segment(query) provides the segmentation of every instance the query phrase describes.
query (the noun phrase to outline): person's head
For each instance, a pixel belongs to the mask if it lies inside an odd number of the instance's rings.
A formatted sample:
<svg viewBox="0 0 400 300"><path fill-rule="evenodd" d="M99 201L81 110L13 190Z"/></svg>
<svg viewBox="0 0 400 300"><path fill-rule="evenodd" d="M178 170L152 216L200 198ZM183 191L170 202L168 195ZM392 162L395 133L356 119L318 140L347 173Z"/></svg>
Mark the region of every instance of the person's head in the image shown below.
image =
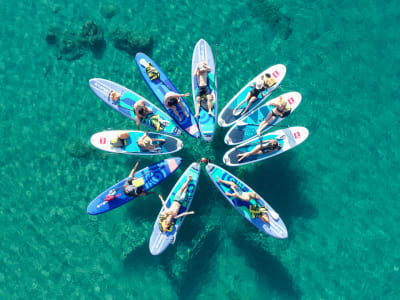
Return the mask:
<svg viewBox="0 0 400 300"><path fill-rule="evenodd" d="M261 78L257 80L255 85L256 89L260 90L260 88L261 90L264 84L263 80Z"/></svg>
<svg viewBox="0 0 400 300"><path fill-rule="evenodd" d="M138 113L142 115L144 115L145 111L146 110L142 107L139 107L138 109Z"/></svg>
<svg viewBox="0 0 400 300"><path fill-rule="evenodd" d="M159 228L161 232L171 231L173 226L172 217L173 216L169 215L168 216L164 213L160 215L159 222Z"/></svg>
<svg viewBox="0 0 400 300"><path fill-rule="evenodd" d="M261 213L260 219L266 223L269 223L269 218L267 213L263 213L262 215Z"/></svg>
<svg viewBox="0 0 400 300"><path fill-rule="evenodd" d="M110 94L111 99L115 101L118 101L119 99L119 95L120 97L119 93L115 92L117 91L112 91Z"/></svg>
<svg viewBox="0 0 400 300"><path fill-rule="evenodd" d="M168 104L171 105L176 105L178 102L178 98L174 97L172 99L171 97L168 101Z"/></svg>

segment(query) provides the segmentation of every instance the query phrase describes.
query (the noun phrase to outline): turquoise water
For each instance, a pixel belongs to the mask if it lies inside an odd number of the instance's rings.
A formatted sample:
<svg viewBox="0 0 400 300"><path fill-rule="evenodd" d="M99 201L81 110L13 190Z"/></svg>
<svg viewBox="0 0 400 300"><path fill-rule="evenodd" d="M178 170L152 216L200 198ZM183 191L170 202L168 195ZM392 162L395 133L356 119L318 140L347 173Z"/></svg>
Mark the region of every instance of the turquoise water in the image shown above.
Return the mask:
<svg viewBox="0 0 400 300"><path fill-rule="evenodd" d="M399 33L400 9L397 1L271 1L196 1L145 1L53 1L34 1L3 2L0 12L2 18L0 72L3 94L0 104L1 225L0 272L0 299L21 299L96 298L103 299L214 299L396 299L400 293L399 192L399 133L400 37ZM216 53L220 110L244 84L271 64L284 63L287 67L287 74L280 88L271 97L290 91L299 91L303 96L302 105L282 124L307 126L310 138L299 147L282 155L254 165L228 169L260 193L279 213L288 227L289 239L277 240L263 234L241 217L217 191L203 171L192 206L196 215L187 217L175 244L159 257L150 256L148 242L161 202L154 196L136 200L105 215L87 216L87 204L103 190L128 175L138 157L106 155L90 147L89 138L93 133L106 129L134 129L133 122L108 108L89 90L88 79L100 77L121 83L151 100L155 99L144 83L130 55L112 44L115 28L124 27L153 40L151 56L163 69L181 92L191 92L190 74L192 51L199 38L206 39ZM46 36L50 28L56 28L57 39L62 39L65 31L78 33L87 20L92 20L104 30L105 50L93 54L89 49L78 49L79 59L69 60L60 54L59 45L48 45ZM193 161L206 155L222 166L221 157L229 148L222 143L227 129L218 128L212 145L184 136L185 149L175 154L184 158L182 168L155 190L166 196L183 171ZM140 161L143 167L160 159L145 158Z"/></svg>

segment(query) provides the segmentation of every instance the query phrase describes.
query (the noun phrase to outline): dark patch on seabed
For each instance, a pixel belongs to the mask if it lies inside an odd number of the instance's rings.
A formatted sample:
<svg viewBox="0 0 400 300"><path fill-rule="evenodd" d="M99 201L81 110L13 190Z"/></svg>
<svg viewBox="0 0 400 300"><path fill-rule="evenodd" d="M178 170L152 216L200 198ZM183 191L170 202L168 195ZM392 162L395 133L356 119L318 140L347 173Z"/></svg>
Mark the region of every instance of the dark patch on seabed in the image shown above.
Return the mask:
<svg viewBox="0 0 400 300"><path fill-rule="evenodd" d="M255 18L260 19L271 27L271 29L275 31L282 36L284 40L288 39L292 32L290 25L290 18L281 12L280 9L281 2L272 0L253 0L248 2L249 10Z"/></svg>
<svg viewBox="0 0 400 300"><path fill-rule="evenodd" d="M245 233L240 233L232 240L234 244L246 258L247 265L254 269L257 273L259 277L259 285L267 285L277 290L282 295L286 295L291 298L300 299L301 295L291 275L278 259L258 245L247 242L244 242L246 239Z"/></svg>

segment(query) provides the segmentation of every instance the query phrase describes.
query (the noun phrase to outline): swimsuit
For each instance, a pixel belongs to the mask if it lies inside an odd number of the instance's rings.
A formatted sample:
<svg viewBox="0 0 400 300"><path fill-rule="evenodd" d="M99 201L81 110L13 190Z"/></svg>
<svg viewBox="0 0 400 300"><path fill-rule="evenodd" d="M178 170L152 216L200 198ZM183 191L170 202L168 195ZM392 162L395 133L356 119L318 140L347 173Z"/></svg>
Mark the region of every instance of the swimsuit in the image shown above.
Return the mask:
<svg viewBox="0 0 400 300"><path fill-rule="evenodd" d="M175 196L174 201L175 201L182 205L183 201L184 201L186 196L186 192L184 193L178 191L176 195Z"/></svg>
<svg viewBox="0 0 400 300"><path fill-rule="evenodd" d="M257 98L259 94L265 90L267 88L263 87L262 89L258 89L255 87L250 91L250 95L253 97L256 97Z"/></svg>
<svg viewBox="0 0 400 300"><path fill-rule="evenodd" d="M196 96L199 97L204 96L202 95L207 95L211 94L211 90L209 88L207 84L206 86L202 86L198 87L197 93Z"/></svg>

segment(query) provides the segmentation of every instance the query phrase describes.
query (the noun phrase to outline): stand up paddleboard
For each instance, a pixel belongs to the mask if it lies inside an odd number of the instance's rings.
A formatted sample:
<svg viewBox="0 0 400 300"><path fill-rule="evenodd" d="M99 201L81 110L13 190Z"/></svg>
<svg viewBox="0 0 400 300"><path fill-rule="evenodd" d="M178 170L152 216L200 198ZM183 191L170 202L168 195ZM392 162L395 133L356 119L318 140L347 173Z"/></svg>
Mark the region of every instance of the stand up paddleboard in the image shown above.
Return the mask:
<svg viewBox="0 0 400 300"><path fill-rule="evenodd" d="M218 178L225 181L230 181L234 183L238 186L237 190L243 192L255 192L251 188L232 174L218 166L214 164L209 163L206 167L207 172L213 182L224 197L240 214L259 229L265 233L279 239L284 239L288 237L287 228L277 212L262 198L255 200L254 199L249 202L240 200L240 199L228 196L224 193L233 193L233 190L228 186L218 182ZM269 220L269 224L265 222L258 217L253 218L250 209L250 205L255 205L260 208L266 208Z"/></svg>
<svg viewBox="0 0 400 300"><path fill-rule="evenodd" d="M152 109L153 113L145 119L141 121L141 125L158 132L176 136L182 135L179 129L170 117L156 106L138 94L117 83L105 79L97 78L89 80L89 85L94 93L109 106L132 120L136 121L136 117L133 108L134 104L140 100L145 100L146 106ZM120 96L121 94L119 101L113 101L110 96L112 91L116 91Z"/></svg>
<svg viewBox="0 0 400 300"><path fill-rule="evenodd" d="M236 145L247 141L255 137L257 134L256 130L257 130L261 122L266 118L270 111L274 109L273 103L276 103L281 96L287 103L291 109L291 115L301 102L301 94L297 92L289 92L269 101L252 112L246 117L238 120L234 124L227 133L224 139L225 143L229 145ZM261 131L261 135L263 134L283 120L287 118L283 118L276 116L275 120Z"/></svg>
<svg viewBox="0 0 400 300"><path fill-rule="evenodd" d="M182 158L169 158L149 166L139 171L134 174L135 179L142 182L138 184L144 185L144 192L148 191L152 188L159 184L176 171L182 162ZM107 212L116 208L138 197L130 197L125 195L122 190L122 187L129 178L129 176L106 190L95 198L89 205L86 212L90 215L95 215ZM113 200L107 201L105 200L107 196L111 195L116 196Z"/></svg>
<svg viewBox="0 0 400 300"><path fill-rule="evenodd" d="M136 141L146 133L142 131L109 130L111 131L105 131L94 134L91 138L91 142L93 146L101 150L114 153L118 153L136 155L153 155L168 154L176 152L182 149L183 145L183 142L177 138L170 136L149 132L146 134L153 139L159 139L165 141L156 141L153 143L155 146L154 150L148 150L140 148ZM124 145L119 147L114 145L112 145L112 141L118 139L118 134L129 132L129 138L122 142Z"/></svg>
<svg viewBox="0 0 400 300"><path fill-rule="evenodd" d="M192 91L194 102L194 106L196 109L197 102L197 98L198 84L196 74L197 67L199 63L206 62L211 69L211 70L208 74L208 80L207 84L208 88L211 92L211 96L213 100L212 109L213 117L208 113L207 98L205 95L201 102L198 121L200 130L203 138L206 142L210 142L214 135L216 121L217 115L217 82L215 64L214 59L211 48L205 40L200 39L197 43L194 49L192 60Z"/></svg>
<svg viewBox="0 0 400 300"><path fill-rule="evenodd" d="M166 201L166 206L169 208L172 204L177 193L182 186L186 181L188 176L193 176L189 183L185 198L179 210L178 215L189 210L192 201L195 193L200 173L200 163L192 163L186 170L183 174L179 179L171 191ZM178 218L172 228L171 232L161 232L159 226L159 221L160 215L165 211L164 207L163 207L158 215L154 225L152 234L150 239L149 248L152 255L158 255L164 251L169 245L175 243L176 236L184 220L185 216Z"/></svg>
<svg viewBox="0 0 400 300"><path fill-rule="evenodd" d="M228 103L222 110L218 118L218 124L222 127L228 127L232 125L236 120L246 117L252 111L257 107L278 87L285 76L286 72L286 68L283 64L279 64L268 68L262 72L253 79L238 92ZM274 85L263 92L267 96L262 97L260 92L256 100L251 105L245 114L234 114L234 108L244 100L249 92L254 88L250 86L250 84L254 85L260 79L262 80L267 73L271 75L271 76L276 82ZM239 107L237 111L238 112L242 111L247 106L248 102L246 102Z"/></svg>
<svg viewBox="0 0 400 300"><path fill-rule="evenodd" d="M238 166L256 162L262 160L270 158L280 154L289 150L297 146L303 142L308 138L309 132L307 128L303 127L291 127L286 129L278 130L260 137L255 138L245 143L241 144L226 152L223 158L224 163L229 166ZM239 162L237 155L245 153L251 151L260 144L260 141L265 142L270 139L275 139L280 143L281 147L279 150L276 150L269 153L264 153L256 155L252 155L245 158Z"/></svg>
<svg viewBox="0 0 400 300"><path fill-rule="evenodd" d="M180 99L188 116L187 118L178 104L176 107L178 112L181 118L181 122L175 114L172 109L167 108L164 102L164 98L165 94L171 91L177 93L179 93L175 87L158 65L149 57L143 53L137 53L135 58L137 66L143 78L148 86L164 108L174 120L184 131L190 135L195 138L200 138L200 132L198 126L194 117L191 112L189 107L183 98ZM146 66L150 63L153 68L155 68L158 73L158 78L155 74L153 79L150 78L151 74L149 75L146 70Z"/></svg>

